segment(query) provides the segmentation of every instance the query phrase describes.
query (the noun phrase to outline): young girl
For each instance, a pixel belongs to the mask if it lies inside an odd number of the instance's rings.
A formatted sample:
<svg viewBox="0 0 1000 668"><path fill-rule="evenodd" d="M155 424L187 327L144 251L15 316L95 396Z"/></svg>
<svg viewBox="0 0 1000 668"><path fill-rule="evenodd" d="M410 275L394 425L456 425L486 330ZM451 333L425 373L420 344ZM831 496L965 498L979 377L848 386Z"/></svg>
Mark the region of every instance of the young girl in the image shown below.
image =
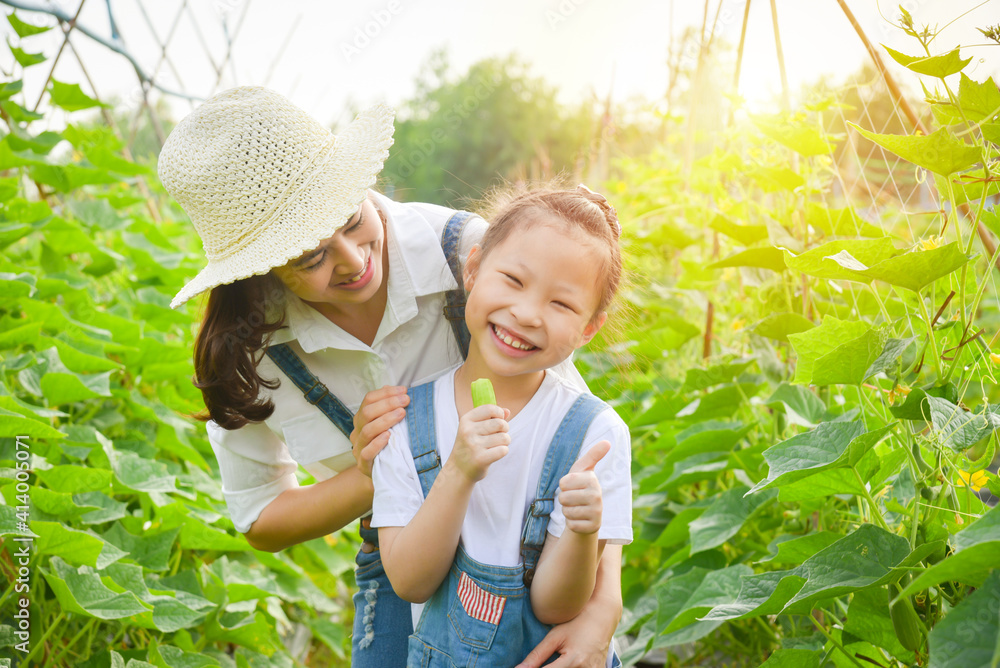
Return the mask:
<svg viewBox="0 0 1000 668"><path fill-rule="evenodd" d="M545 190L518 196L503 209L465 262L464 281L468 296L465 315L472 340L465 363L433 382L410 389L411 402L405 420L391 430L388 447L376 458L373 527L378 527L383 563L395 592L406 600L427 605L414 611L415 634L410 637L408 666L512 666L521 661L546 633L549 625L565 622L578 614L593 592L598 563L605 543L625 544L631 540L630 438L627 428L611 408L547 371L592 339L602 325L622 273L616 213L603 197L581 186L575 191ZM498 404L473 408L470 385L478 377L492 380ZM607 665L619 665L610 651Z"/></svg>

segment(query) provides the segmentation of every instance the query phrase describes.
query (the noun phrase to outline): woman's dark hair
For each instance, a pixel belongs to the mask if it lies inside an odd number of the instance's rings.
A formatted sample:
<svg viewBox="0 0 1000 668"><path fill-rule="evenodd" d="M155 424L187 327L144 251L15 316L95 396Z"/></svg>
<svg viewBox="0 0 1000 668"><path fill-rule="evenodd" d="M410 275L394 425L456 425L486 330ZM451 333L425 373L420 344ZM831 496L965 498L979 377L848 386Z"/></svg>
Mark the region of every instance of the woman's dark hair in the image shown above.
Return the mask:
<svg viewBox="0 0 1000 668"><path fill-rule="evenodd" d="M237 429L250 422L260 422L271 416L274 410L273 400L260 398L261 389L275 390L281 382L277 379L264 379L257 373L257 366L273 333L284 326L283 310L274 308L283 298L283 288L279 280L269 273L215 287L211 290L200 330L196 340L194 359L195 370L194 385L201 390L206 407L206 412L194 416L201 420L213 420L224 429ZM273 312L283 313L277 320L273 320Z"/></svg>

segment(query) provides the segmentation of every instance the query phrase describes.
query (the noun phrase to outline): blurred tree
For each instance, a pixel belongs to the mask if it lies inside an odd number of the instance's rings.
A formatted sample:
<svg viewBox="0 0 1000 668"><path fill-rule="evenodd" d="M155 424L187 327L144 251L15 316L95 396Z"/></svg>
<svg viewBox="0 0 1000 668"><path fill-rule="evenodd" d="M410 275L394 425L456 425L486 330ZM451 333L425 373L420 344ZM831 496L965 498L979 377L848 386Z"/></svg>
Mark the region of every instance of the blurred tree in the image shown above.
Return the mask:
<svg viewBox="0 0 1000 668"><path fill-rule="evenodd" d="M627 140L630 148L648 148L648 133L640 127L639 121L648 122L648 116L615 110L608 100L591 99L572 107L558 103L556 87L530 74L528 65L513 56L481 60L459 77L450 76L446 53L438 51L429 58L417 82L415 96L401 106L396 124L395 141L381 178L382 187L398 199L462 206L479 197L502 180L517 181L547 179L563 174L580 180L601 181L607 178L609 146ZM627 128L615 119L632 118Z"/></svg>

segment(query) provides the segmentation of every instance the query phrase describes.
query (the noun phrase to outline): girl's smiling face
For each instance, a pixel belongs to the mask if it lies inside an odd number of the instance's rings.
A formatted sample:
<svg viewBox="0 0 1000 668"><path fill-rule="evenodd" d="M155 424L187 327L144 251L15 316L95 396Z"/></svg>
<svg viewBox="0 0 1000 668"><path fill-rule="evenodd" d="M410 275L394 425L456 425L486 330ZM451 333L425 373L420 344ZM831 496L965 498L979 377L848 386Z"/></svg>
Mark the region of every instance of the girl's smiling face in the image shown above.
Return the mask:
<svg viewBox="0 0 1000 668"><path fill-rule="evenodd" d="M484 257L478 247L474 248L466 263L465 286L469 294L465 313L472 340L470 356L479 355L491 371L501 376L513 376L547 369L568 358L574 350L590 341L605 320L606 314L595 314L600 301L599 268L606 257L595 240L578 231L573 231L565 222L549 213L536 212L533 220L498 244Z"/></svg>
<svg viewBox="0 0 1000 668"><path fill-rule="evenodd" d="M384 278L383 249L385 244L385 232L382 219L372 201L366 198L357 211L334 235L324 240L313 250L272 271L293 293L307 303L337 305L361 304L372 298L382 285Z"/></svg>

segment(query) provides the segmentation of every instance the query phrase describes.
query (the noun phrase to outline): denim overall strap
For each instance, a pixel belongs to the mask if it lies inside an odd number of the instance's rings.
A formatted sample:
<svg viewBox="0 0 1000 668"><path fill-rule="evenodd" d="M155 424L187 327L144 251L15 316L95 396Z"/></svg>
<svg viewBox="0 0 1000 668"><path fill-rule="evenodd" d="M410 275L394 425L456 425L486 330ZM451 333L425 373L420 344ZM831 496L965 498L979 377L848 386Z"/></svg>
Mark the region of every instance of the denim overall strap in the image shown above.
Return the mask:
<svg viewBox="0 0 1000 668"><path fill-rule="evenodd" d="M425 499L441 467L441 460L436 445L436 436L434 412L434 383L430 382L408 389L410 403L406 411L406 418L411 452Z"/></svg>
<svg viewBox="0 0 1000 668"><path fill-rule="evenodd" d="M581 394L572 405L559 426L549 446L534 499L529 508L522 533L521 554L525 570L524 584L530 587L541 551L545 541L547 526L561 478L568 473L574 462L578 459L583 440L595 416L608 406L591 394Z"/></svg>
<svg viewBox="0 0 1000 668"><path fill-rule="evenodd" d="M451 290L446 293L446 305L444 309L444 316L450 322L456 341L460 348L463 359L467 356L470 338L464 315L465 309L466 297L463 278L460 266L459 249L462 236L466 224L473 214L463 211L457 211L447 222L442 235L441 244L449 267L458 285L457 290Z"/></svg>
<svg viewBox="0 0 1000 668"><path fill-rule="evenodd" d="M302 360L288 344L276 344L268 347L265 353L279 368L303 393L306 400L317 407L345 436L349 437L354 427L353 414L306 366Z"/></svg>

